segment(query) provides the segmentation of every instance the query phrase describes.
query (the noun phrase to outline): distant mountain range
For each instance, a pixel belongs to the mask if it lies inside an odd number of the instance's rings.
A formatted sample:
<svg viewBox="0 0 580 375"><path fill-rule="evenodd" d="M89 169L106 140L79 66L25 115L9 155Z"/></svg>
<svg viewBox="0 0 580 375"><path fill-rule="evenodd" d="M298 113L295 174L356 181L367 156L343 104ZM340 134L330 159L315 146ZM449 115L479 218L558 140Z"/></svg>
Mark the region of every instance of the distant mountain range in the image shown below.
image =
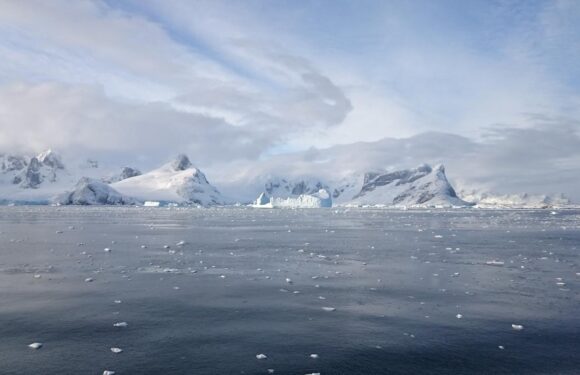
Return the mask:
<svg viewBox="0 0 580 375"><path fill-rule="evenodd" d="M250 203L260 195L254 206L295 207L364 206L395 207L493 207L545 207L565 206L571 203L563 196L544 196L520 194L506 195L463 191L458 195L448 180L443 165L432 166L424 164L412 169L357 171L344 175L335 181L311 176L300 177L268 174L258 176L251 181L239 182L242 193L238 196L225 196L209 182L204 173L193 165L187 156L179 155L172 161L156 169L143 173L135 167L126 166L117 171L102 168L97 161L87 160L74 167L68 167L56 152L48 150L34 157L0 154L0 203L13 204L138 205L151 201L167 204L210 206L219 206Z"/></svg>

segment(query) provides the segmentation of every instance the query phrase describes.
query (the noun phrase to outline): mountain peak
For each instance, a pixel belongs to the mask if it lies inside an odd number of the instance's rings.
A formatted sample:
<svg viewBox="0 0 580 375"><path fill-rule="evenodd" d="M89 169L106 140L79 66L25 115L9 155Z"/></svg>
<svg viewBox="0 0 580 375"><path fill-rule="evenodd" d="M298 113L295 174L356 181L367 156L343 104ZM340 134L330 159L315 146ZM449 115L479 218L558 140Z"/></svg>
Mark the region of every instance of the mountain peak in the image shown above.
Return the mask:
<svg viewBox="0 0 580 375"><path fill-rule="evenodd" d="M63 169L65 168L60 156L51 149L49 149L39 154L36 158L41 164L49 166L55 169Z"/></svg>
<svg viewBox="0 0 580 375"><path fill-rule="evenodd" d="M176 158L171 164L172 168L176 171L182 171L190 168L193 166L188 157L184 154L179 154Z"/></svg>

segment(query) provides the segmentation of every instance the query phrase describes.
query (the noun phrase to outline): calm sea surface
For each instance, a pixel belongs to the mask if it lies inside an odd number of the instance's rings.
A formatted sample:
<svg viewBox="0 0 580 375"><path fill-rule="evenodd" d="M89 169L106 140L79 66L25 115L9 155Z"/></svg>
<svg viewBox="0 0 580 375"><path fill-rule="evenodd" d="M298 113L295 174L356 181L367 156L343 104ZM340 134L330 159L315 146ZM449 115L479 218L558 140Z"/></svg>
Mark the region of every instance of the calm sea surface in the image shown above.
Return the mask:
<svg viewBox="0 0 580 375"><path fill-rule="evenodd" d="M326 209L295 210L36 207L0 207L0 374L102 374L105 369L123 374L315 374L580 374L580 211L485 211L481 210L405 211ZM35 351L27 346L35 341L44 345ZM113 353L110 348L121 348L122 353Z"/></svg>

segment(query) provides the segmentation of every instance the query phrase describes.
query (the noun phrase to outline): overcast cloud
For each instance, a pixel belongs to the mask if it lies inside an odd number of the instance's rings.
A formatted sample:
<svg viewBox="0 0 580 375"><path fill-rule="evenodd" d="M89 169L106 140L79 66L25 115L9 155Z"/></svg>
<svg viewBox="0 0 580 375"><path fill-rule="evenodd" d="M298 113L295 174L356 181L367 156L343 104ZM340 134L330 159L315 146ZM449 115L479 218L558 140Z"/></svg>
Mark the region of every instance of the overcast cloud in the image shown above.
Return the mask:
<svg viewBox="0 0 580 375"><path fill-rule="evenodd" d="M110 162L152 167L179 152L187 152L199 167L210 170L220 181L235 168L238 174L274 168L278 163L294 167L286 173L302 174L325 170L411 166L425 162L443 162L457 184L507 191L564 192L580 200L576 187L580 185L580 24L580 2L573 0L537 1L303 1L268 1L50 0L0 0L0 152L34 153L50 147L69 157L91 157Z"/></svg>

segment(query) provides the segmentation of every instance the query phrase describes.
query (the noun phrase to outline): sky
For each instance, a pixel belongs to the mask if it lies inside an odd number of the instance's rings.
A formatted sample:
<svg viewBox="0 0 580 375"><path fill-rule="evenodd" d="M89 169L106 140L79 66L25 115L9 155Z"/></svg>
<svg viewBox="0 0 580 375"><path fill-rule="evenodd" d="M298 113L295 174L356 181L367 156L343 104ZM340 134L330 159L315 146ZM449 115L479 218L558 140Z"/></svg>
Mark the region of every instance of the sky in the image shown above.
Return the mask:
<svg viewBox="0 0 580 375"><path fill-rule="evenodd" d="M180 152L188 154L195 164L223 179L234 170L263 169L320 152L336 156L324 168L341 168L335 149L349 156L356 149L359 161L351 168L408 167L420 162L443 162L465 186L479 185L507 191L562 192L576 196L580 180L580 4L577 0L534 1L472 0L389 0L247 1L143 0L0 0L0 152L34 154L50 147L67 156L152 167Z"/></svg>

